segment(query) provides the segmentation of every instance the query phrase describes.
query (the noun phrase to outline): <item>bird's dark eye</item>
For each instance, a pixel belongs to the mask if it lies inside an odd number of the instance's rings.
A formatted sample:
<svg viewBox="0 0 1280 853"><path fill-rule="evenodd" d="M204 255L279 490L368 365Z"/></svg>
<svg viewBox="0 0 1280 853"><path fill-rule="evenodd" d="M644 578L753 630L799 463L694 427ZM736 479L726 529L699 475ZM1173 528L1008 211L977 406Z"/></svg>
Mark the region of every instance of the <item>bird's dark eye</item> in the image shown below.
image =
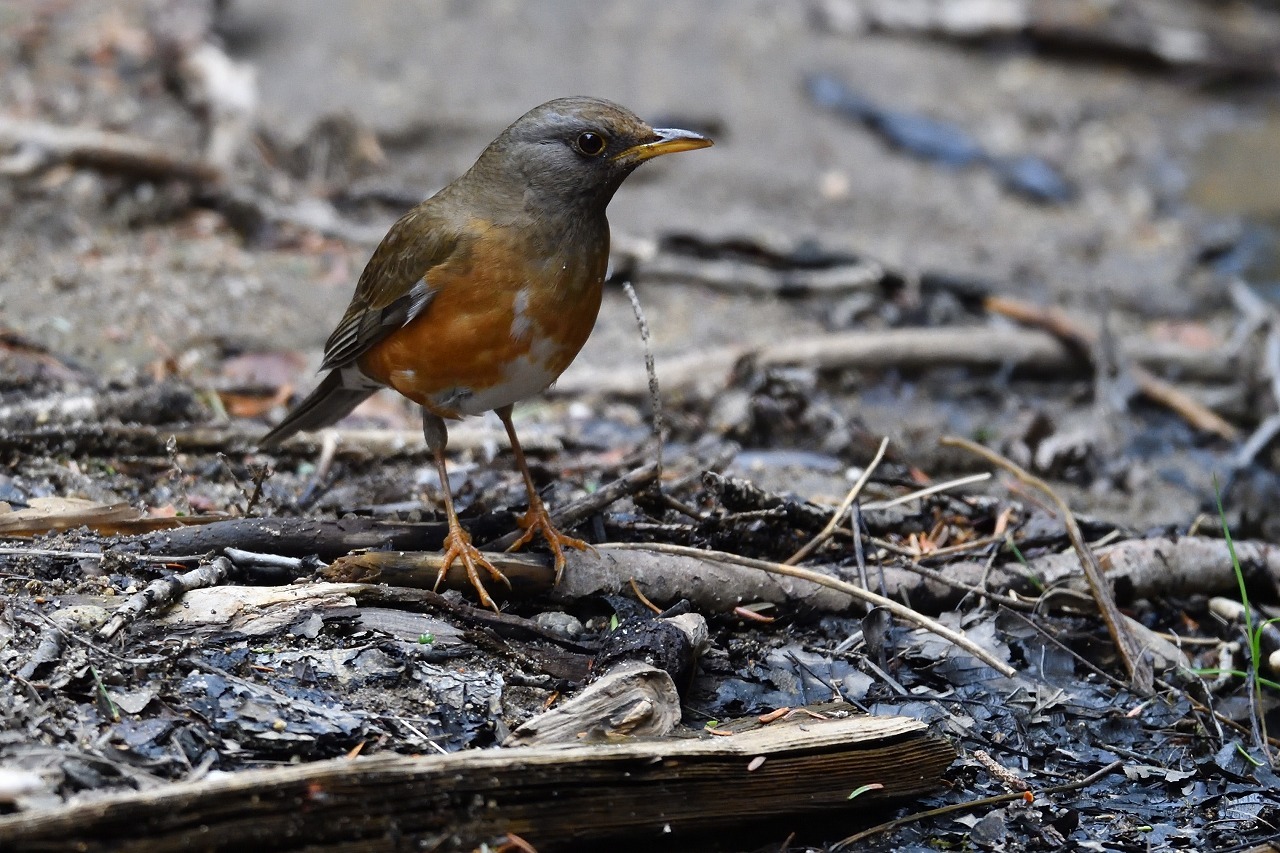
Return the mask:
<svg viewBox="0 0 1280 853"><path fill-rule="evenodd" d="M600 155L605 149L607 145L607 140L600 134L593 132L583 132L578 137L576 141L576 146L579 151L585 155L594 157Z"/></svg>

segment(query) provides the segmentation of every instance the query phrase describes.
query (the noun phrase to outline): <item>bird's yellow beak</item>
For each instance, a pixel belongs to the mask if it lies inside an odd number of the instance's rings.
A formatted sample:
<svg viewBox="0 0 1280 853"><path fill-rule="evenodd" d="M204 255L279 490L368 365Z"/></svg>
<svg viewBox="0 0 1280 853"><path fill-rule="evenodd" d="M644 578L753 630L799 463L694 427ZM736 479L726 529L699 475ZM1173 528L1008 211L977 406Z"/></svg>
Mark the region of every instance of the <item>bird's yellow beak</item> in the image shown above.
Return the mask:
<svg viewBox="0 0 1280 853"><path fill-rule="evenodd" d="M657 136L655 140L639 144L626 149L613 156L614 161L629 161L637 164L658 156L709 147L714 144L711 139L687 130L664 128L655 128L653 132Z"/></svg>

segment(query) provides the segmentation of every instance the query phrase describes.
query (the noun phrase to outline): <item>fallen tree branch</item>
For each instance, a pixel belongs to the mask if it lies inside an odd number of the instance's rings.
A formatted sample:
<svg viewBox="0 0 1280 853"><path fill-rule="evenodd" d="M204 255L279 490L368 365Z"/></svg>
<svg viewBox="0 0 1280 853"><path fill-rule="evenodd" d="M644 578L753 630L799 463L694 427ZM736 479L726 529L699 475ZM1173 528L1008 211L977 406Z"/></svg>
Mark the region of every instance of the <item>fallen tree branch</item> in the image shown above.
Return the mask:
<svg viewBox="0 0 1280 853"><path fill-rule="evenodd" d="M720 390L736 365L748 358L761 367L802 365L825 371L902 369L907 371L943 368L999 369L1005 365L1040 374L1085 373L1085 366L1078 353L1053 335L1041 330L1006 327L974 326L970 327L925 327L837 332L757 347L730 346L657 357L657 371L668 394ZM1193 380L1224 382L1238 378L1240 366L1226 353L1200 351L1148 341L1125 342L1121 349L1125 358L1148 368ZM642 370L602 368L581 363L569 369L549 392L564 395L608 394L638 398L647 393L647 380Z"/></svg>
<svg viewBox="0 0 1280 853"><path fill-rule="evenodd" d="M658 462L653 462L636 469L581 498L557 509L550 516L558 529L569 530L584 522L622 498L631 496L648 488L658 478ZM490 550L507 550L524 531L517 529L483 545Z"/></svg>
<svg viewBox="0 0 1280 853"><path fill-rule="evenodd" d="M593 595L625 593L632 579L652 597L665 603L687 598L704 612L726 612L747 601L769 602L830 612L846 612L852 601L849 595L797 579L788 582L748 569L717 562L708 552L694 549L668 554L641 545L602 545L598 554L571 552L562 584L553 591L558 600L570 601ZM1026 561L989 566L986 561L961 560L941 563L941 571L886 563L880 567L888 597L911 600L918 607L935 613L954 606L966 593L979 592L998 602L1016 607L1039 596L1045 587L1087 589L1075 552L1029 556ZM1096 550L1109 582L1123 589L1125 602L1160 595L1181 596L1233 591L1237 585L1224 541L1205 537L1180 537L1176 539L1144 539L1122 542ZM336 560L323 574L334 581L378 581L400 587L432 588L441 560L440 552L372 551ZM1249 540L1234 543L1249 587L1277 594L1280 589L1280 546ZM496 566L508 575L518 596L551 591L553 572L542 556L488 553ZM444 584L465 590L462 576L449 576Z"/></svg>
<svg viewBox="0 0 1280 853"><path fill-rule="evenodd" d="M53 163L60 162L154 179L176 179L216 185L224 178L222 171L207 161L178 154L171 149L139 137L89 128L64 126L0 115L0 147L21 149L24 153L20 163L12 161L8 174L30 174Z"/></svg>
<svg viewBox="0 0 1280 853"><path fill-rule="evenodd" d="M1016 671L961 634L898 602L859 587L810 569L769 561L748 558L722 552L706 551L689 547L656 543L632 544L613 543L599 546L601 550L616 551L637 550L691 557L756 569L770 574L788 576L844 593L853 598L887 610L896 617L929 631L947 640L1007 677L1014 677Z"/></svg>

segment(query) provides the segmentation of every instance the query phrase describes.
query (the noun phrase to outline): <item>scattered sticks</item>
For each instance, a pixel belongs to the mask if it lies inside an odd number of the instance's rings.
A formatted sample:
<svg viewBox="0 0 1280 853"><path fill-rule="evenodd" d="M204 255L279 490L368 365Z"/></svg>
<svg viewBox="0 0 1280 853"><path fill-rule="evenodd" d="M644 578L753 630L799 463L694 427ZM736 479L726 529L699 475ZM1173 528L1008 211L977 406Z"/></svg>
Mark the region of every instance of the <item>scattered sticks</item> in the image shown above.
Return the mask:
<svg viewBox="0 0 1280 853"><path fill-rule="evenodd" d="M1171 383L1156 376L1143 366L1129 363L1127 369L1136 385L1149 400L1169 408L1199 430L1218 435L1230 442L1239 438L1239 429ZM1099 345L1098 332L1084 328L1059 309L1053 308L1046 309L1021 300L1000 296L987 296L984 300L984 309L1024 324L1043 329L1091 357Z"/></svg>
<svg viewBox="0 0 1280 853"><path fill-rule="evenodd" d="M882 607L901 619L936 634L969 653L1006 677L1014 677L1016 671L961 634L922 614L893 600L840 580L810 569L730 554L662 543L630 544L614 543L599 546L601 550L637 550L705 559L761 570L767 573L794 577L841 592L874 606Z"/></svg>
<svg viewBox="0 0 1280 853"><path fill-rule="evenodd" d="M1124 617L1120 612L1097 557L1084 540L1078 524L1067 503L1044 481L1010 460L979 444L959 437L945 437L940 440L942 445L966 450L1011 473L1020 481L1044 494L1055 504L1066 527L1067 533L1078 556L1093 597L1128 673L1132 689L1140 695L1149 697L1152 693L1154 680L1152 664L1130 632Z"/></svg>
<svg viewBox="0 0 1280 853"><path fill-rule="evenodd" d="M823 529L803 546L784 561L784 565L796 565L833 536L835 531L882 460L889 444L889 438L883 438L873 459L864 470Z"/></svg>

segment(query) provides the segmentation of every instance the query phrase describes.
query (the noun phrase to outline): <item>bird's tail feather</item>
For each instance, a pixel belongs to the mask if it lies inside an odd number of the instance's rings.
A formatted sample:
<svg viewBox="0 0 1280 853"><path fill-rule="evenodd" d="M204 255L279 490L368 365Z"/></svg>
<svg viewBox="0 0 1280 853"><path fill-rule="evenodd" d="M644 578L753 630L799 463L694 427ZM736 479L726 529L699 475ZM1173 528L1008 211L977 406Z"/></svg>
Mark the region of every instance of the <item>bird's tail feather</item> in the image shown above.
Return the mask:
<svg viewBox="0 0 1280 853"><path fill-rule="evenodd" d="M315 430L331 425L347 415L358 405L376 391L376 387L345 384L342 370L333 370L325 377L317 388L287 414L284 419L258 442L258 448L265 449L275 447L297 432Z"/></svg>

